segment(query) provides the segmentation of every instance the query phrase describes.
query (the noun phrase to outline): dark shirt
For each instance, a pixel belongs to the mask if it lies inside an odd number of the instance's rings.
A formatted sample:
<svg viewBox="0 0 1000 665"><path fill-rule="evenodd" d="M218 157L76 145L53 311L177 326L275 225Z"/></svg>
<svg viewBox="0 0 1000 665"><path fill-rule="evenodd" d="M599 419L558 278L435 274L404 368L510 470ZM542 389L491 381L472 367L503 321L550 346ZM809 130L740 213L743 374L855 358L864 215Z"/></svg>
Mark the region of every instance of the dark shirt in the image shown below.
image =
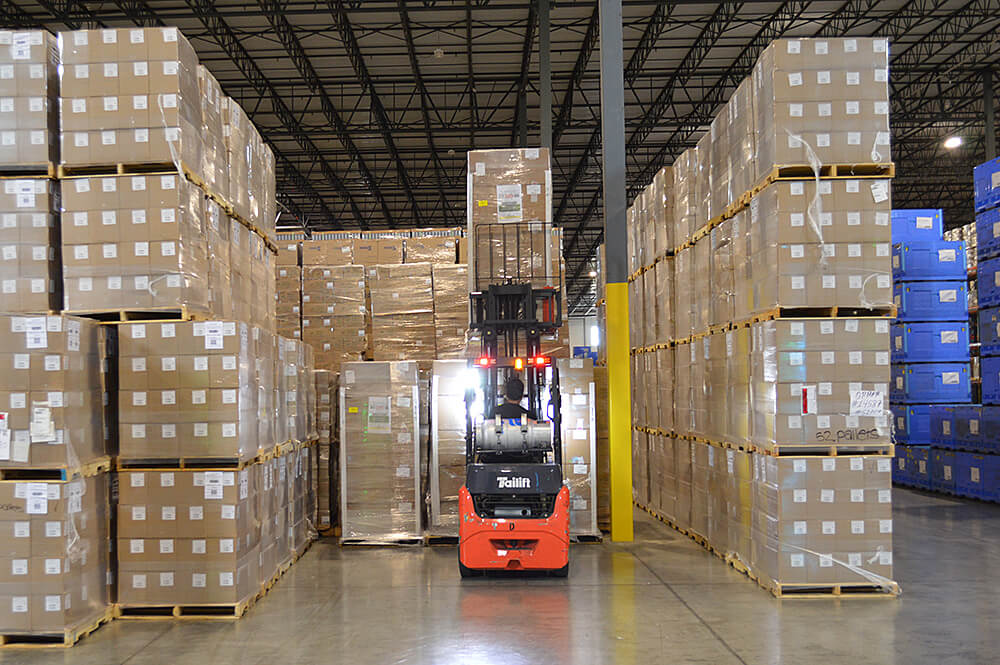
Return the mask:
<svg viewBox="0 0 1000 665"><path fill-rule="evenodd" d="M522 415L528 415L530 419L529 411L519 404L512 403L505 400L502 404L497 407L496 413L503 419L520 419Z"/></svg>

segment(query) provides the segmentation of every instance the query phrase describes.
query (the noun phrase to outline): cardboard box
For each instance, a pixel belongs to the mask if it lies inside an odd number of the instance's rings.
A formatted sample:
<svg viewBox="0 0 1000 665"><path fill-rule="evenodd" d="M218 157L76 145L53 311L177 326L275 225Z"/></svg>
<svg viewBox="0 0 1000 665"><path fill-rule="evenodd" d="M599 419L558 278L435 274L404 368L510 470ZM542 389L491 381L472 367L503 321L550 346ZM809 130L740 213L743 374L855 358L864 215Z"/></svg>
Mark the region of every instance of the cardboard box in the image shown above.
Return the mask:
<svg viewBox="0 0 1000 665"><path fill-rule="evenodd" d="M51 180L40 178L15 180L5 180L0 197L0 291L0 312L46 313L60 308L62 300L62 274L61 270L58 213L60 207L59 184Z"/></svg>

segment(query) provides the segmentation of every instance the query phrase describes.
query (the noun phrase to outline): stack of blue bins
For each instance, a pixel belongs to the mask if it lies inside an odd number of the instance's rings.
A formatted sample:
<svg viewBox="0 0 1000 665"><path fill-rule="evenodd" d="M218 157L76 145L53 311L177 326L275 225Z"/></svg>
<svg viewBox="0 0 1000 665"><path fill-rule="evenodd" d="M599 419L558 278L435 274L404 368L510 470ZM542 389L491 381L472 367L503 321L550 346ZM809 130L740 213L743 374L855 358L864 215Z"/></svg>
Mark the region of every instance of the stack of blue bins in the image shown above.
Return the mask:
<svg viewBox="0 0 1000 665"><path fill-rule="evenodd" d="M894 418L894 434L897 445L893 479L898 484L943 491L954 491L954 477L950 459L932 447L939 430L952 433L953 423L935 422L934 414L970 408L971 397L967 273L964 243L943 240L941 210L894 210L892 215L894 292L897 315L891 334L891 373L890 400Z"/></svg>

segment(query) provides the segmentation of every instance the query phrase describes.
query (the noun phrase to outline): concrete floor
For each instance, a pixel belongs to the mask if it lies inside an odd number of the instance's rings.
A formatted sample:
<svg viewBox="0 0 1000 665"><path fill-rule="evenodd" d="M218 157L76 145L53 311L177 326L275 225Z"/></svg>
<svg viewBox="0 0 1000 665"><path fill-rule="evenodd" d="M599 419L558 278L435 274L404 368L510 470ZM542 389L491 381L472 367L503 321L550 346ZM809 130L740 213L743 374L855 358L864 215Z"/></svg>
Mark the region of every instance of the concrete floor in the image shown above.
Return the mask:
<svg viewBox="0 0 1000 665"><path fill-rule="evenodd" d="M369 664L558 665L564 663L614 663L620 665L663 663L915 664L996 663L1000 658L1000 506L898 490L895 494L895 562L903 593L899 599L777 600L684 537L637 511L635 544L574 545L569 580L541 579L459 580L454 548L342 549L332 542L319 542L242 621L235 622L114 621L69 650L0 650L0 663L96 665L186 663L203 665L344 663Z"/></svg>

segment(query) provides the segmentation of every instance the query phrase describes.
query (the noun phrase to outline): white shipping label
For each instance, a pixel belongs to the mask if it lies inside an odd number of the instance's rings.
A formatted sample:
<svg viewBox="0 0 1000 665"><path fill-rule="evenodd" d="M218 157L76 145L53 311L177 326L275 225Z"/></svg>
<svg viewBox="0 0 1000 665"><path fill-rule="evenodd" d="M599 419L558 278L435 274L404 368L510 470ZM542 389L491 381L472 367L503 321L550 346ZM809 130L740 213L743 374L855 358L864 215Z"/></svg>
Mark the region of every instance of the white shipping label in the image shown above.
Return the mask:
<svg viewBox="0 0 1000 665"><path fill-rule="evenodd" d="M793 522L793 535L807 535L808 531L808 523L803 520L798 520Z"/></svg>
<svg viewBox="0 0 1000 665"><path fill-rule="evenodd" d="M979 419L969 419L969 428L970 434L979 435Z"/></svg>
<svg viewBox="0 0 1000 665"><path fill-rule="evenodd" d="M945 385L958 385L960 382L960 372L942 372L942 383Z"/></svg>
<svg viewBox="0 0 1000 665"><path fill-rule="evenodd" d="M943 303L946 302L957 302L957 290L953 289L943 289L939 291L939 301Z"/></svg>
<svg viewBox="0 0 1000 665"><path fill-rule="evenodd" d="M851 502L858 503L864 503L864 489L850 489L850 498Z"/></svg>
<svg viewBox="0 0 1000 665"><path fill-rule="evenodd" d="M959 338L958 330L942 330L941 333L941 344L954 344L958 343L958 336Z"/></svg>
<svg viewBox="0 0 1000 665"><path fill-rule="evenodd" d="M980 482L980 469L977 467L970 467L970 478L971 482L978 483Z"/></svg>
<svg viewBox="0 0 1000 665"><path fill-rule="evenodd" d="M798 553L794 553L789 555L789 563L790 567L795 568L801 568L805 566L804 554Z"/></svg>
<svg viewBox="0 0 1000 665"><path fill-rule="evenodd" d="M204 511L202 506L189 506L189 521L200 521L204 519Z"/></svg>
<svg viewBox="0 0 1000 665"><path fill-rule="evenodd" d="M933 229L933 217L919 216L916 219L915 224L916 228L921 229Z"/></svg>
<svg viewBox="0 0 1000 665"><path fill-rule="evenodd" d="M144 553L144 541L141 539L130 539L130 553L135 554L139 554Z"/></svg>
<svg viewBox="0 0 1000 665"><path fill-rule="evenodd" d="M825 472L836 472L836 458L828 457L830 458L822 458L822 470Z"/></svg>
<svg viewBox="0 0 1000 665"><path fill-rule="evenodd" d="M886 181L875 181L870 186L874 203L880 203L889 199L889 188Z"/></svg>
<svg viewBox="0 0 1000 665"><path fill-rule="evenodd" d="M821 530L824 535L836 535L836 522L832 520L824 520L821 524Z"/></svg>
<svg viewBox="0 0 1000 665"><path fill-rule="evenodd" d="M207 579L207 575L203 573L192 573L192 587L197 588L202 588L206 587Z"/></svg>
<svg viewBox="0 0 1000 665"><path fill-rule="evenodd" d="M943 465L943 473L945 480L952 480L952 469L950 465Z"/></svg>
<svg viewBox="0 0 1000 665"><path fill-rule="evenodd" d="M823 503L833 503L835 499L835 491L832 489L820 489L820 501Z"/></svg>
<svg viewBox="0 0 1000 665"><path fill-rule="evenodd" d="M803 489L793 489L793 503L805 503L807 500L807 490Z"/></svg>
<svg viewBox="0 0 1000 665"><path fill-rule="evenodd" d="M938 258L939 262L956 262L956 253L955 249L939 249L938 252Z"/></svg>
<svg viewBox="0 0 1000 665"><path fill-rule="evenodd" d="M496 186L497 198L497 222L522 222L522 192L520 184L504 184Z"/></svg>

